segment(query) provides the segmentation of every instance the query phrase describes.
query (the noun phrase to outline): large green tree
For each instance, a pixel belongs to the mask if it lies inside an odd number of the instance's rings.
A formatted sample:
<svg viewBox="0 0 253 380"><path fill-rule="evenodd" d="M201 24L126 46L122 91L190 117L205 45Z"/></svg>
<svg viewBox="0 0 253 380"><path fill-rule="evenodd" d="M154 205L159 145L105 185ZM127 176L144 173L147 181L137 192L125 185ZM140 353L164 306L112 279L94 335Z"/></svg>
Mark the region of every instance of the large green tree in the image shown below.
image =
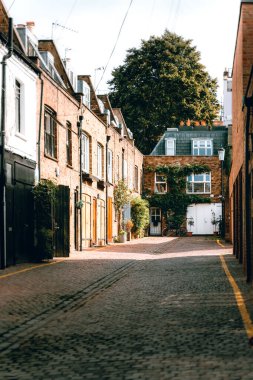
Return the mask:
<svg viewBox="0 0 253 380"><path fill-rule="evenodd" d="M210 77L205 68L200 62L200 54L192 44L192 40L186 40L179 36L166 30L161 37L152 37L146 41L142 41L140 48L133 48L128 51L123 65L113 70L112 78L109 82L110 90L110 98L113 106L121 108L128 127L133 131L136 144L145 154L149 154L165 130L170 127L176 127L181 120L204 120L209 123L217 116L218 104L216 96L217 80Z"/></svg>

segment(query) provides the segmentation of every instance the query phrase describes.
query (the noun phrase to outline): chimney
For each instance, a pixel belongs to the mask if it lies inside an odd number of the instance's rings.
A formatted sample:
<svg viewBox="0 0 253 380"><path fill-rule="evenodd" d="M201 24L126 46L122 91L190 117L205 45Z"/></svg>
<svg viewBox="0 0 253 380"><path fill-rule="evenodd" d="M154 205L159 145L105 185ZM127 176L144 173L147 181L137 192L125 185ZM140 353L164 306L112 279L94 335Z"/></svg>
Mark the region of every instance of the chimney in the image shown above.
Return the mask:
<svg viewBox="0 0 253 380"><path fill-rule="evenodd" d="M33 30L35 26L35 22L31 21L27 21L26 24L26 25L30 32L33 32Z"/></svg>

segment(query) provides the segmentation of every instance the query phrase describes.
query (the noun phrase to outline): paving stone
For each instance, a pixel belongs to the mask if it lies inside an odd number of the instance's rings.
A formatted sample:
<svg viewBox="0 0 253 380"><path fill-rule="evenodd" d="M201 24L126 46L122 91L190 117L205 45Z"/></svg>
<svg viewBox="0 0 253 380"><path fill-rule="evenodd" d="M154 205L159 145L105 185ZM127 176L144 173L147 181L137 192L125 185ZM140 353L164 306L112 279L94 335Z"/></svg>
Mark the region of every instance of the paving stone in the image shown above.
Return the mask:
<svg viewBox="0 0 253 380"><path fill-rule="evenodd" d="M253 288L245 282L241 267L231 253L229 244L222 248L213 239L202 237L186 238L145 238L125 244L117 244L97 249L90 249L80 253L75 252L63 262L0 279L0 332L2 339L0 343L0 379L55 379L69 379L162 380L173 379L196 380L239 380L253 380L253 355L231 287L221 266L219 255L225 255L225 259L245 298L248 309L253 319ZM14 272L12 267L6 273Z"/></svg>

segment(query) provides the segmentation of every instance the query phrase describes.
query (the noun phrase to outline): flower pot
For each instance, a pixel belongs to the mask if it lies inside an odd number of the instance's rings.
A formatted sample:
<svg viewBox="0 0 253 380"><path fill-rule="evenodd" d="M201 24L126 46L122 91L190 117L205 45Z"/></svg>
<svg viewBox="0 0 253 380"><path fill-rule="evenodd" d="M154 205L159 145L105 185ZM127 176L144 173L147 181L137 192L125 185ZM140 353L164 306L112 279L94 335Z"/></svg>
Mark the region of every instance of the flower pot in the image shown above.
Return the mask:
<svg viewBox="0 0 253 380"><path fill-rule="evenodd" d="M122 234L120 234L119 237L119 242L121 243L125 243L126 241L126 233Z"/></svg>
<svg viewBox="0 0 253 380"><path fill-rule="evenodd" d="M192 236L192 232L190 231L188 231L187 234L188 237L191 237Z"/></svg>

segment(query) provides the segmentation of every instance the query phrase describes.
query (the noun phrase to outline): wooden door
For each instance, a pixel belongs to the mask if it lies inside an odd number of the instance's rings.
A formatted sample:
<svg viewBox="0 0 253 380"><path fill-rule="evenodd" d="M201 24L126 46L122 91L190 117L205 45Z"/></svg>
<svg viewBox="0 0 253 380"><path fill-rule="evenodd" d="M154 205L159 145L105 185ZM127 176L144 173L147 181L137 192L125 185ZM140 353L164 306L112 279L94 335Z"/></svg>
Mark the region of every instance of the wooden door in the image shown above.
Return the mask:
<svg viewBox="0 0 253 380"><path fill-rule="evenodd" d="M69 219L70 215L69 211L70 191L69 187L61 185L59 185L56 192L56 198L54 214L54 245L55 249L54 252L54 256L59 257L68 257L70 248L70 241L69 237L70 233Z"/></svg>
<svg viewBox="0 0 253 380"><path fill-rule="evenodd" d="M107 201L107 236L109 244L111 241L112 243L112 225L113 221L112 217L113 213L112 202L112 198L109 197Z"/></svg>
<svg viewBox="0 0 253 380"><path fill-rule="evenodd" d="M97 242L97 199L95 198L93 198L93 234L92 236L93 244L95 244L96 246Z"/></svg>

